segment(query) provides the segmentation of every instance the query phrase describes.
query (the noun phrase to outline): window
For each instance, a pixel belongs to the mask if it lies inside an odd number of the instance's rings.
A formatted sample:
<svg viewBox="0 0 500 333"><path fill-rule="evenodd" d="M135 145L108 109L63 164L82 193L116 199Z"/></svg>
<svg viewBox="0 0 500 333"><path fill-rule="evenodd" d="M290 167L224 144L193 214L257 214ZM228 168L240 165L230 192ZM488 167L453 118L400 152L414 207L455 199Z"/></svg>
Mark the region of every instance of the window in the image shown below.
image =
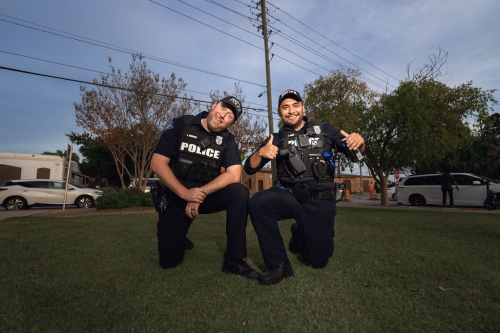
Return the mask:
<svg viewBox="0 0 500 333"><path fill-rule="evenodd" d="M17 183L18 185L29 188L48 188L48 182L44 181L30 181L26 182L21 182Z"/></svg>
<svg viewBox="0 0 500 333"><path fill-rule="evenodd" d="M37 174L36 179L50 179L50 171L52 171L48 168L38 168L37 170Z"/></svg>
<svg viewBox="0 0 500 333"><path fill-rule="evenodd" d="M57 182L49 182L49 188L58 189L65 189L65 183Z"/></svg>
<svg viewBox="0 0 500 333"><path fill-rule="evenodd" d="M432 176L426 176L425 179L425 185L441 185L440 179L440 175L434 175Z"/></svg>
<svg viewBox="0 0 500 333"><path fill-rule="evenodd" d="M422 176L418 176L420 177L411 177L407 178L405 182L404 181L404 186L410 186L419 185L423 185L424 181L424 177Z"/></svg>
<svg viewBox="0 0 500 333"><path fill-rule="evenodd" d="M453 176L458 185L470 185L474 184L471 182L475 181L479 181L479 179L468 175L455 175Z"/></svg>
<svg viewBox="0 0 500 333"><path fill-rule="evenodd" d="M250 177L248 180L248 188L251 189L252 189L252 180Z"/></svg>

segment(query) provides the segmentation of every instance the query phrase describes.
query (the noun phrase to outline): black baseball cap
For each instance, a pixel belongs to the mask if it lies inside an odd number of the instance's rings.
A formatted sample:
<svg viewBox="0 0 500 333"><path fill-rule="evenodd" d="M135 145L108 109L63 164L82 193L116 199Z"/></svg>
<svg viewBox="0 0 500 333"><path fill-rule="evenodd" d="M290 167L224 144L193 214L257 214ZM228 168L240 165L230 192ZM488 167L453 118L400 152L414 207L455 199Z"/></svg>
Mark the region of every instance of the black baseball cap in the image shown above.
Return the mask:
<svg viewBox="0 0 500 333"><path fill-rule="evenodd" d="M235 121L241 116L242 110L241 102L235 97L231 96L227 96L220 100L220 102L222 102L226 104L232 111L234 113Z"/></svg>
<svg viewBox="0 0 500 333"><path fill-rule="evenodd" d="M302 102L302 99L300 95L297 91L289 89L289 90L284 91L279 97L278 105L278 109L283 101L284 100L288 98L291 98L297 101Z"/></svg>

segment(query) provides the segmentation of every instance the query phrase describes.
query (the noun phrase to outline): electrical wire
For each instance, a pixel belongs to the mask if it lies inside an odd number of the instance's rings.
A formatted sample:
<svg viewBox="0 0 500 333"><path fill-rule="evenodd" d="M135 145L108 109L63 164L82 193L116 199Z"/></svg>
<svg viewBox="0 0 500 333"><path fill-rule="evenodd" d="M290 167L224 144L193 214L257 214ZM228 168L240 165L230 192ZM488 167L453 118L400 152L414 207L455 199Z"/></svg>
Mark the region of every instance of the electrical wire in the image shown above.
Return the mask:
<svg viewBox="0 0 500 333"><path fill-rule="evenodd" d="M0 69L14 72L32 75L49 78L67 81L72 82L103 87L113 89L123 90L128 91L132 91L132 89L121 87L114 86L100 83L81 80L63 77L46 74L29 71L8 67L1 66L0 65ZM212 101L207 101L196 99L184 97L174 96L176 95L154 94L157 96L185 100L202 103L210 105L214 102ZM243 109L256 111L259 112L265 112L265 110L243 106ZM251 115L256 115L255 113Z"/></svg>
<svg viewBox="0 0 500 333"><path fill-rule="evenodd" d="M265 2L280 11L287 16L291 18L322 37L341 48L352 55L378 70L394 79L399 82L400 82L400 80L388 73L369 62L360 57L339 44L330 39L297 19L280 9L280 8L269 2ZM241 1L235 0L236 1L240 2Z"/></svg>
<svg viewBox="0 0 500 333"><path fill-rule="evenodd" d="M184 14L177 11L171 8L157 2L153 0L147 0L167 9L172 11L181 15L213 29L243 42L258 49L262 51L266 51L262 48L245 41L226 32L210 25L202 22L196 19ZM278 55L274 54L277 57L298 67L318 76L322 76L321 75L310 70L293 62ZM271 89L274 90L276 89Z"/></svg>
<svg viewBox="0 0 500 333"><path fill-rule="evenodd" d="M16 56L49 63L58 65L87 71L97 73L104 75L118 76L117 74L109 73L95 70L82 67L62 63L48 60L29 56L15 53L2 50L0 50L0 53L3 53ZM210 94L192 90L186 89L182 89L182 91L190 92L199 94L204 95L210 96ZM246 103L255 105L259 106L266 107L268 106L262 104L256 103L248 102Z"/></svg>
<svg viewBox="0 0 500 333"><path fill-rule="evenodd" d="M26 28L39 31L50 34L69 39L116 51L129 54L141 54L145 58L164 63L204 73L245 83L265 88L265 85L244 80L217 73L187 65L168 60L136 51L128 49L108 43L104 43L99 41L81 36L68 33L58 30L43 26L30 22L22 20L9 16L11 18L37 26L60 32L62 33L51 32L40 28L33 27L15 22L10 21L0 18L1 21L20 26ZM0 16L7 16L7 15L0 14ZM68 36L61 34L63 33L68 35Z"/></svg>
<svg viewBox="0 0 500 333"><path fill-rule="evenodd" d="M371 73L355 64L341 56L330 50L322 45L321 45L310 38L301 33L295 29L284 23L282 21L275 17L271 15L268 16L270 16L279 22L295 32L324 49L328 51L338 57L350 64L354 66L364 72L383 82L385 82L384 80ZM291 39L292 37L283 33L282 31L278 31L282 34L286 36ZM345 67L341 64L338 65L342 68ZM397 87L389 83L389 85L390 85L395 88Z"/></svg>
<svg viewBox="0 0 500 333"><path fill-rule="evenodd" d="M304 44L278 30L277 34L291 42L321 58L343 69L348 69L340 63L334 60ZM292 51L288 48L284 47L277 43L273 42L272 41L272 45L276 46L316 66L329 72L332 70L327 68L326 68L302 56L297 53ZM261 22L250 17L246 17L242 14L238 13L234 11L229 8L222 5L213 0L204 0L213 4L221 7L227 10L237 13L237 14L256 22L260 23ZM328 51L351 64L356 67L381 81L385 83L383 79L379 78L373 74L372 74L333 52L325 48ZM378 87L378 88L385 89L385 87L379 83L372 80L361 74L361 76L364 80ZM310 40L312 40L287 25L283 23L277 18L271 15L268 15L276 20ZM235 26L235 25L224 20L219 17L215 16L211 14L207 13L207 14L217 18L218 19ZM204 11L195 7L196 6L188 5L191 7L199 10L205 13ZM243 4L241 1L235 0L236 1ZM319 76L321 76L320 74L314 73ZM177 0L179 1L184 3L182 0ZM315 43L321 46L321 45L313 41ZM250 7L247 3L246 6ZM248 32L247 30L243 29L244 30Z"/></svg>

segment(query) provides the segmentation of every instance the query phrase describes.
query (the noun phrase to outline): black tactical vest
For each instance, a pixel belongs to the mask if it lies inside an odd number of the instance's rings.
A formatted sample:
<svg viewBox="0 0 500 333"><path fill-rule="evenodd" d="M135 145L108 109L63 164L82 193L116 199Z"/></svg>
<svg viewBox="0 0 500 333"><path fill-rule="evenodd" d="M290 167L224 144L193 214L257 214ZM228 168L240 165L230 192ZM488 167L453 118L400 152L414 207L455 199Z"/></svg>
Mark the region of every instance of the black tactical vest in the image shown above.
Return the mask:
<svg viewBox="0 0 500 333"><path fill-rule="evenodd" d="M225 131L214 136L207 135L196 126L189 126L194 115L186 115L182 117L182 123L183 127L178 149L171 163L171 167L175 175L182 184L186 185L187 181L193 181L205 184L209 182L221 174L221 167L223 160L223 152L230 133Z"/></svg>
<svg viewBox="0 0 500 333"><path fill-rule="evenodd" d="M330 166L330 161L325 158L323 152L328 152L331 156L332 148L330 140L325 140L325 136L321 128L322 123L318 121L311 121L306 124L305 131L296 132L283 127L279 132L282 141L280 149L280 158L277 159L277 177L281 184L286 184L304 182L333 182L333 171Z"/></svg>

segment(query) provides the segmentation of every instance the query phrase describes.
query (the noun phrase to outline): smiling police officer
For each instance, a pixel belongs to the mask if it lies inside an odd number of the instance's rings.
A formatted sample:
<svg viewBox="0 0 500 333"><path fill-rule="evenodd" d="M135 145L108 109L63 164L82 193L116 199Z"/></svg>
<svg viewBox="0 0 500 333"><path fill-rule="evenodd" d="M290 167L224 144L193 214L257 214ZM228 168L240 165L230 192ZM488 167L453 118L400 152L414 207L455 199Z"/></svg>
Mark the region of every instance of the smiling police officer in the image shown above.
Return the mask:
<svg viewBox="0 0 500 333"><path fill-rule="evenodd" d="M315 268L323 268L335 250L332 235L336 212L334 174L334 167L332 163L332 149L336 147L354 162L361 158L364 150L364 139L357 133L348 134L328 124L317 121L310 121L303 115L304 109L301 96L294 90L287 90L280 95L278 105L278 113L284 125L279 132L271 135L245 162L245 171L249 174L255 173L271 160L276 158L278 182L270 189L258 192L250 199L249 212L252 223L257 234L264 261L268 271L261 275L259 282L266 285L277 284L284 278L292 276L293 272L283 241L278 224L279 220L294 218L297 222L291 225L292 237L289 244L290 252L300 254L305 263Z"/></svg>
<svg viewBox="0 0 500 333"><path fill-rule="evenodd" d="M195 116L187 115L174 119L164 131L155 149L151 164L151 168L163 185L165 202L160 205L157 229L159 260L160 266L165 269L175 267L183 261L185 250L193 247L192 243L186 238L190 225L199 214L208 214L226 210L226 225L227 245L222 268L222 272L237 274L252 279L258 279L260 274L248 265L244 259L247 255L246 241L247 207L249 196L249 190L240 183L241 175L241 162L235 137L226 129L240 117L242 110L241 102L236 97L228 96L213 104L209 112L203 112ZM225 168L225 172L221 173L221 167Z"/></svg>

